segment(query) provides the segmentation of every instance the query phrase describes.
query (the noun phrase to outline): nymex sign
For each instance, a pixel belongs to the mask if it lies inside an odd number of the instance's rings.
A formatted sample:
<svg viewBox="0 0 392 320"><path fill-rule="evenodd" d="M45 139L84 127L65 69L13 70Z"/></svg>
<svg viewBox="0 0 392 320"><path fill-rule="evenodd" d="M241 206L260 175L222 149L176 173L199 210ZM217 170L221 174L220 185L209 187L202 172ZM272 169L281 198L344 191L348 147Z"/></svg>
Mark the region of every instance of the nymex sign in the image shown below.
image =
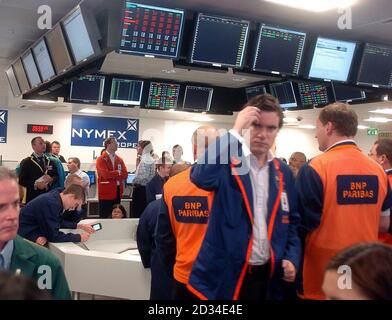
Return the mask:
<svg viewBox="0 0 392 320"><path fill-rule="evenodd" d="M72 118L71 141L71 145L78 146L103 147L104 140L109 137L115 137L117 140L120 148L135 148L137 147L139 132L139 120L122 118L100 117L94 117L73 115Z"/></svg>
<svg viewBox="0 0 392 320"><path fill-rule="evenodd" d="M8 111L4 110L0 110L0 143L7 143L7 129L8 115Z"/></svg>

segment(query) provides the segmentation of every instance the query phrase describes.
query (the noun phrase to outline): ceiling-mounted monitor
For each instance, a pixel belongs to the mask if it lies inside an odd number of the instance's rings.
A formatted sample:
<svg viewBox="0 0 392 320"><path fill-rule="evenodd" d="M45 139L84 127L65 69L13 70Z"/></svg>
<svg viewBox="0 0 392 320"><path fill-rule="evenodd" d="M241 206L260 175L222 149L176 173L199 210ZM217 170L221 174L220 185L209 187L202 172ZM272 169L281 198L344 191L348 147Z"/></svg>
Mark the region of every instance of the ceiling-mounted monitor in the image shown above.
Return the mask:
<svg viewBox="0 0 392 320"><path fill-rule="evenodd" d="M32 47L32 49L42 81L45 82L51 79L56 76L55 72L47 47L46 43L44 38L42 38L36 45Z"/></svg>
<svg viewBox="0 0 392 320"><path fill-rule="evenodd" d="M205 112L210 110L213 93L213 88L206 87L192 86L186 86L185 94L184 98L183 107L184 110L196 111Z"/></svg>
<svg viewBox="0 0 392 320"><path fill-rule="evenodd" d="M330 39L318 37L315 46L308 77L311 78L344 82L348 81L349 76L357 44L354 42Z"/></svg>
<svg viewBox="0 0 392 320"><path fill-rule="evenodd" d="M294 91L293 82L291 81L285 81L287 82L276 83L270 84L270 90L272 95L278 99L281 107L282 108L286 109L287 108L294 108L298 106L296 96Z"/></svg>
<svg viewBox="0 0 392 320"><path fill-rule="evenodd" d="M130 105L135 106L140 106L142 97L143 87L143 81L139 80L125 79L113 78L112 83L110 95L110 104L121 105L126 106Z"/></svg>
<svg viewBox="0 0 392 320"><path fill-rule="evenodd" d="M120 53L134 54L155 57L178 59L180 52L180 47L184 25L184 10L166 8L140 4L129 1L124 1L122 18L121 39L119 49Z"/></svg>
<svg viewBox="0 0 392 320"><path fill-rule="evenodd" d="M36 64L32 53L30 49L22 56L22 60L27 77L29 82L32 89L38 86L42 83L38 70L37 66Z"/></svg>
<svg viewBox="0 0 392 320"><path fill-rule="evenodd" d="M247 87L245 90L247 99L248 101L252 98L258 95L262 94L267 93L266 86L264 85L259 85L257 86Z"/></svg>
<svg viewBox="0 0 392 320"><path fill-rule="evenodd" d="M245 51L248 39L250 22L243 20L233 18L229 18L199 13L197 18L192 48L190 58L190 63L197 63L215 66L219 67L223 66L237 68L243 68L245 57Z"/></svg>
<svg viewBox="0 0 392 320"><path fill-rule="evenodd" d="M384 45L376 45L367 43L364 49L361 62L357 79L357 84L363 85L367 85L375 87L383 87L392 88L392 47Z"/></svg>
<svg viewBox="0 0 392 320"><path fill-rule="evenodd" d="M102 53L99 43L100 33L95 18L91 12L79 4L63 21L64 30L76 65Z"/></svg>
<svg viewBox="0 0 392 320"><path fill-rule="evenodd" d="M325 105L329 103L329 99L327 86L322 83L315 83L299 82L297 84L300 98L301 102L301 105L305 107Z"/></svg>
<svg viewBox="0 0 392 320"><path fill-rule="evenodd" d="M19 96L21 95L21 91L17 80L12 66L10 66L5 72L12 92L15 97Z"/></svg>
<svg viewBox="0 0 392 320"><path fill-rule="evenodd" d="M279 74L298 75L302 59L306 37L306 33L283 28L275 27L264 24L260 25L256 51L254 58L252 69L255 71L269 72L275 74Z"/></svg>
<svg viewBox="0 0 392 320"><path fill-rule="evenodd" d="M95 103L102 102L105 79L105 76L93 75L88 75L82 76L77 80L71 83L70 96L70 101L84 103Z"/></svg>
<svg viewBox="0 0 392 320"><path fill-rule="evenodd" d="M58 24L45 36L47 41L48 47L52 58L53 64L55 68L56 74L61 74L65 72L73 66L73 63L70 52L68 51L68 47L60 24Z"/></svg>
<svg viewBox="0 0 392 320"><path fill-rule="evenodd" d="M24 69L21 59L19 58L13 65L13 69L20 88L22 94L23 94L30 90L30 86Z"/></svg>
<svg viewBox="0 0 392 320"><path fill-rule="evenodd" d="M150 86L148 99L147 106L149 108L162 109L166 110L167 109L175 109L177 106L180 88L180 84L161 83L155 82L151 82Z"/></svg>
<svg viewBox="0 0 392 320"><path fill-rule="evenodd" d="M344 102L349 102L357 100L362 100L366 99L366 95L364 91L357 87L354 87L341 84L337 83L332 83L332 88L335 100L337 101Z"/></svg>

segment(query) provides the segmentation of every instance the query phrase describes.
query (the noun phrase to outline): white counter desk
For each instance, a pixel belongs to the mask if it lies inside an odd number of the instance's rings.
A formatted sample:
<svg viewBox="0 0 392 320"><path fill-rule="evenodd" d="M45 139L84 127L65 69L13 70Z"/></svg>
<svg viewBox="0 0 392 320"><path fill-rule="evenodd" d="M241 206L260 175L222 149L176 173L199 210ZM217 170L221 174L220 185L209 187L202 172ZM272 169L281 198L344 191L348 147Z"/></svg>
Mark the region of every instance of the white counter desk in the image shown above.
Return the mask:
<svg viewBox="0 0 392 320"><path fill-rule="evenodd" d="M78 293L86 293L90 294L129 299L149 299L150 291L150 269L144 269L137 248L135 238L138 219L88 219L82 221L82 223L91 224L100 222L102 225L102 229L91 235L89 240L83 244L67 243L50 243L49 248L61 261L71 291ZM80 230L62 230L68 232L80 233Z"/></svg>

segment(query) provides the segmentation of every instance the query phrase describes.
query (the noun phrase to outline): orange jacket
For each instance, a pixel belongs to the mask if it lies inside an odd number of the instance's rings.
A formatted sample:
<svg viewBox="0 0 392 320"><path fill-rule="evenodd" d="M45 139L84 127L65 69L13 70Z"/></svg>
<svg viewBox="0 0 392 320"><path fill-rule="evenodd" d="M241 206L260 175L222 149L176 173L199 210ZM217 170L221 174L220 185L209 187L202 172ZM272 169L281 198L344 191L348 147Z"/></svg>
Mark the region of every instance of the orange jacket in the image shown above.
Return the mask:
<svg viewBox="0 0 392 320"><path fill-rule="evenodd" d="M168 212L173 234L176 240L176 255L173 274L175 279L180 282L186 284L188 283L190 273L194 262L197 256L206 231L211 207L213 200L213 192L208 192L197 187L191 182L190 177L191 167L168 180L164 187L164 200L167 206Z"/></svg>
<svg viewBox="0 0 392 320"><path fill-rule="evenodd" d="M101 156L97 158L96 163L96 167L98 178L98 196L99 200L112 200L116 198L117 185L117 181L120 181L120 195L124 194L123 193L124 184L123 181L127 178L128 174L127 169L122 158L116 155L114 168L107 152L105 151Z"/></svg>

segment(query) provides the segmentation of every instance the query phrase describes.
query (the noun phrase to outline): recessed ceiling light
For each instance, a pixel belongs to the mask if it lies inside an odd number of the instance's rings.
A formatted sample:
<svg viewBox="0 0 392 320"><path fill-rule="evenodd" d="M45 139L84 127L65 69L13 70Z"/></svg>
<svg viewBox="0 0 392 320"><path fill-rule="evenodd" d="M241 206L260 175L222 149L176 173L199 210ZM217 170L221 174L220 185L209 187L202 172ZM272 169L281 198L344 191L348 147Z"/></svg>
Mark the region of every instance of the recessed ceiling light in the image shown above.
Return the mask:
<svg viewBox="0 0 392 320"><path fill-rule="evenodd" d="M313 125L306 124L304 125L297 126L300 128L305 129L313 129L317 128Z"/></svg>
<svg viewBox="0 0 392 320"><path fill-rule="evenodd" d="M295 8L300 9L316 12L322 12L334 9L341 8L346 8L354 4L357 0L300 0L264 0L266 1L278 4Z"/></svg>
<svg viewBox="0 0 392 320"><path fill-rule="evenodd" d="M37 103L45 103L52 104L56 103L55 101L47 100L28 100L26 101Z"/></svg>
<svg viewBox="0 0 392 320"><path fill-rule="evenodd" d="M375 122L384 123L391 122L392 120L392 119L387 118L383 117L371 117L369 118L364 120L364 121L369 122Z"/></svg>
<svg viewBox="0 0 392 320"><path fill-rule="evenodd" d="M88 108L84 108L84 109L79 110L79 112L84 113L96 114L100 114L104 112L101 110Z"/></svg>
<svg viewBox="0 0 392 320"><path fill-rule="evenodd" d="M290 117L286 117L282 120L286 123L296 123L298 122L297 118Z"/></svg>
<svg viewBox="0 0 392 320"><path fill-rule="evenodd" d="M392 108L388 108L384 109L378 109L370 111L368 112L380 114L392 115Z"/></svg>
<svg viewBox="0 0 392 320"><path fill-rule="evenodd" d="M162 72L164 73L171 74L175 74L176 72L176 70L174 69L163 69Z"/></svg>
<svg viewBox="0 0 392 320"><path fill-rule="evenodd" d="M196 116L192 118L193 121L208 122L214 121L214 119L205 115L201 115L203 114Z"/></svg>

